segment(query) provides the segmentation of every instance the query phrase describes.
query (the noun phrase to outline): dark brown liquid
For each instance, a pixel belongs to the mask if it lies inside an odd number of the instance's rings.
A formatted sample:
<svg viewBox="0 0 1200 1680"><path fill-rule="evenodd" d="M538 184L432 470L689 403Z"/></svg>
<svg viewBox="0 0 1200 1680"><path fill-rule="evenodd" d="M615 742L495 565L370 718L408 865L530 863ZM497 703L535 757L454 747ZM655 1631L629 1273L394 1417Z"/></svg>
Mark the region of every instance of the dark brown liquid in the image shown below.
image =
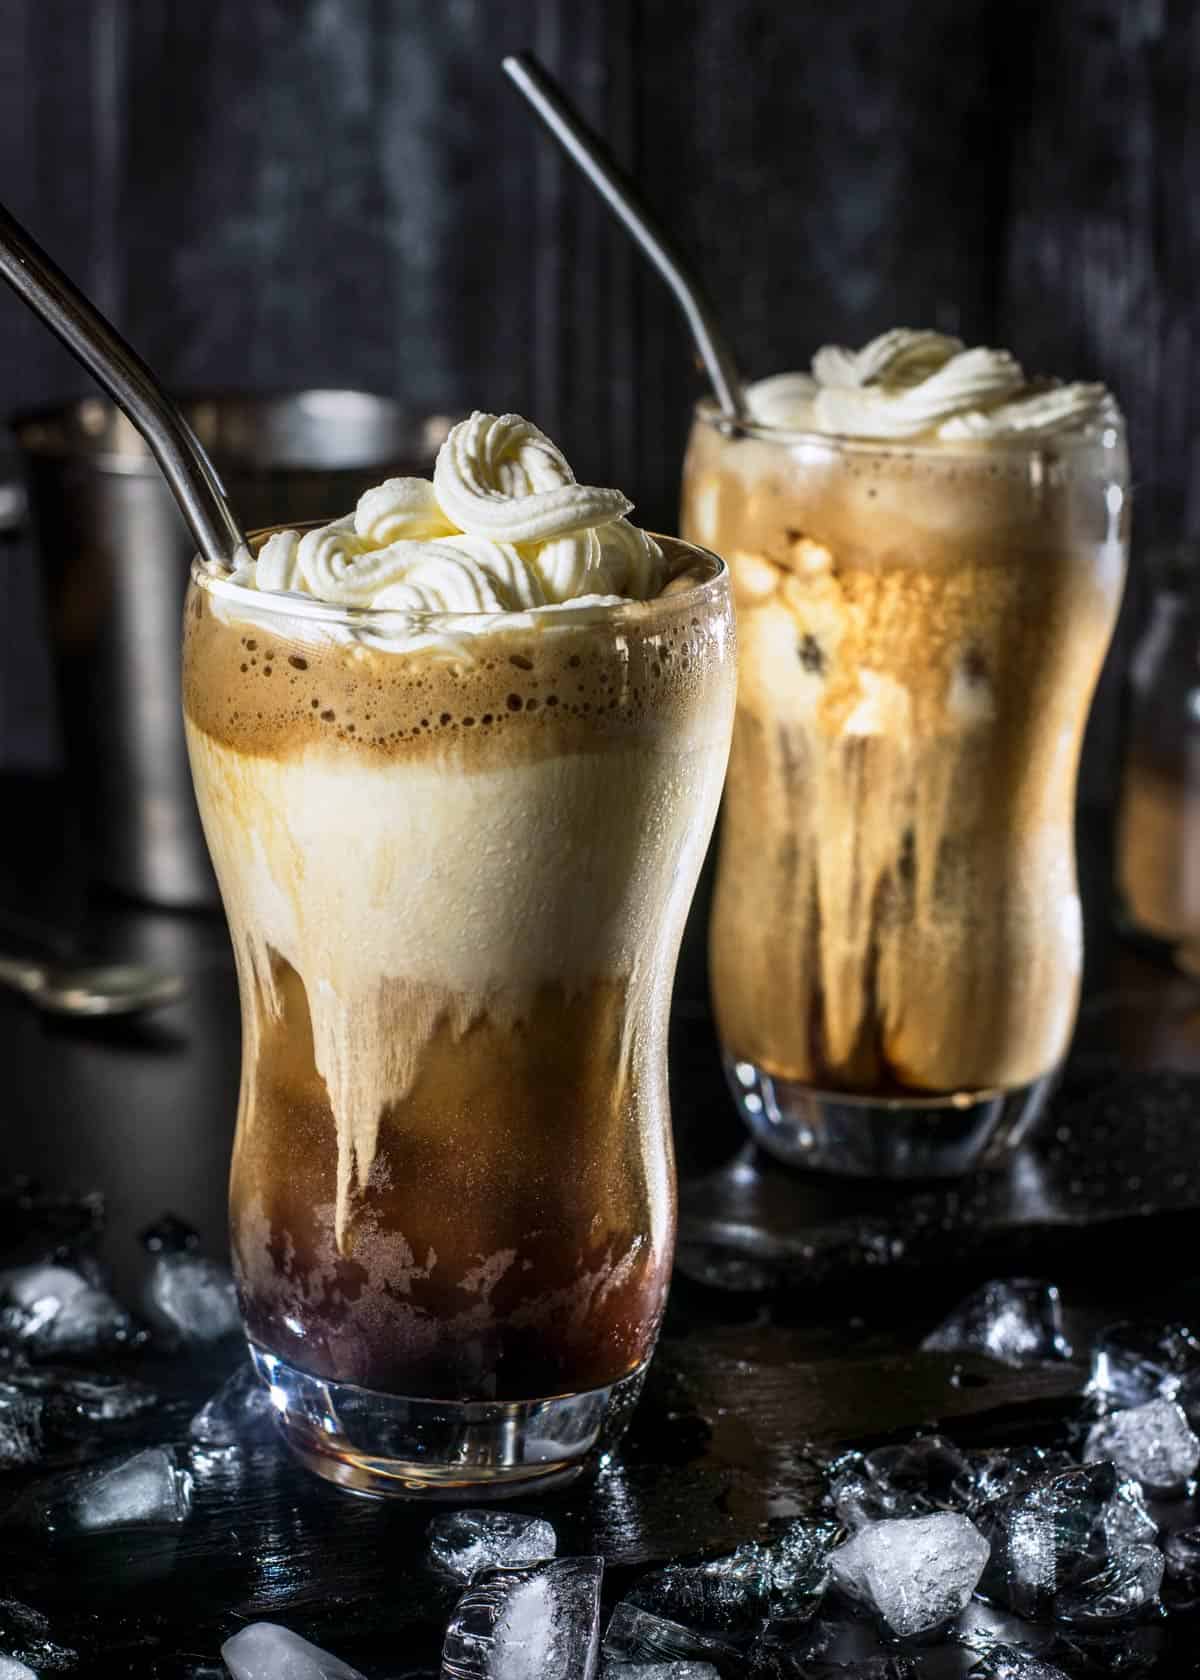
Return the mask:
<svg viewBox="0 0 1200 1680"><path fill-rule="evenodd" d="M675 1222L669 1129L641 1122L620 1040L625 1017L624 987L598 982L574 997L548 986L536 996L524 1019L500 1026L483 1016L460 1036L447 1024L428 1041L414 1087L384 1114L368 1191L356 1207L340 1254L333 1233L338 1136L323 1082L315 1069L307 999L296 971L276 958L274 968L283 1013L265 1024L233 1161L231 1204L235 1260L248 1332L257 1343L315 1375L391 1393L442 1398L526 1399L599 1388L632 1371L650 1354L666 1295Z"/></svg>

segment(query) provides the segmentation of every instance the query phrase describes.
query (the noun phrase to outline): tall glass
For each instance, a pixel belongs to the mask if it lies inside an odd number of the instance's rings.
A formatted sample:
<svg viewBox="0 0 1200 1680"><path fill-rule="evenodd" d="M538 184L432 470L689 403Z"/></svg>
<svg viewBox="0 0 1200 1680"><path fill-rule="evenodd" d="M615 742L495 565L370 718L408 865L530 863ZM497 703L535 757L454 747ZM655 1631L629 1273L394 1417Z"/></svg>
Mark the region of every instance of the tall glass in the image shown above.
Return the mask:
<svg viewBox="0 0 1200 1680"><path fill-rule="evenodd" d="M667 1011L682 928L718 803L732 721L736 665L728 574L714 556L663 538L673 580L656 600L505 615L371 612L234 589L195 566L185 615L184 711L196 793L234 939L242 1007L243 1071L231 1184L232 1249L251 1352L294 1451L311 1469L357 1492L505 1494L566 1479L605 1444L636 1398L664 1308L675 1235L674 1177L666 1078Z"/></svg>
<svg viewBox="0 0 1200 1680"><path fill-rule="evenodd" d="M840 1172L900 1176L953 1175L1015 1143L1034 1118L1067 1047L1077 1008L1083 946L1073 844L1075 779L1087 711L1117 615L1127 558L1128 461L1120 421L1038 442L883 444L749 426L731 435L709 405L698 408L685 467L683 532L721 552L731 567L739 629L739 696L722 823L711 941L714 1004L731 1088L751 1133L781 1159Z"/></svg>

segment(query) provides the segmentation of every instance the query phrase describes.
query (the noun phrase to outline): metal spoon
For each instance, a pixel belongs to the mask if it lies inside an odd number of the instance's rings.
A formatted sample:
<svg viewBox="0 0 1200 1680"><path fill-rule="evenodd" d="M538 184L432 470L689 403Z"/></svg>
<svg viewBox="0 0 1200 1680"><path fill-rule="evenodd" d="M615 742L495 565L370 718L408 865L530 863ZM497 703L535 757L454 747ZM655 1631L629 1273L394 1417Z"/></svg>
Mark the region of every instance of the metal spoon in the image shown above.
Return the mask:
<svg viewBox="0 0 1200 1680"><path fill-rule="evenodd" d="M41 1009L60 1015L79 1017L99 1017L132 1014L156 1009L177 1000L184 992L183 978L140 964L97 964L79 965L31 960L0 955L0 983L20 992Z"/></svg>

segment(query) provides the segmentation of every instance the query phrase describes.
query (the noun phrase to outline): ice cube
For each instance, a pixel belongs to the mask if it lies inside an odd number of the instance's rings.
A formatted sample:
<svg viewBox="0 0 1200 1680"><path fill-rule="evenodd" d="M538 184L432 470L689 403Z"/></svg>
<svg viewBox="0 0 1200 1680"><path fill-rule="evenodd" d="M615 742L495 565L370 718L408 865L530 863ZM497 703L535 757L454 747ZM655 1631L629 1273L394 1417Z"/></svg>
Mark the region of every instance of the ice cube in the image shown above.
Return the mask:
<svg viewBox="0 0 1200 1680"><path fill-rule="evenodd" d="M19 1660L0 1655L0 1680L39 1680L35 1671Z"/></svg>
<svg viewBox="0 0 1200 1680"><path fill-rule="evenodd" d="M1156 1620L1150 1623L1142 1622L1128 1628L1098 1632L1072 1628L1059 1630L1048 1655L1063 1664L1071 1675L1099 1676L1106 1680L1119 1676L1143 1676L1152 1670L1161 1677L1165 1669L1158 1665L1164 1631L1163 1622Z"/></svg>
<svg viewBox="0 0 1200 1680"><path fill-rule="evenodd" d="M1132 1489L1121 1486L1114 1464L1106 1460L1038 1477L1018 1486L1011 1495L979 1510L974 1517L993 1545L981 1589L1031 1621L1051 1619L1096 1626L1125 1619L1155 1602L1162 1573L1163 1556L1149 1538L1136 1538L1153 1528Z"/></svg>
<svg viewBox="0 0 1200 1680"><path fill-rule="evenodd" d="M79 1652L52 1639L50 1620L45 1614L17 1600L0 1598L0 1648L10 1660L17 1660L27 1665L37 1673L47 1675L64 1671L75 1671L79 1661Z"/></svg>
<svg viewBox="0 0 1200 1680"><path fill-rule="evenodd" d="M867 1454L849 1453L836 1461L829 1469L829 1497L841 1521L852 1529L890 1517L925 1515L938 1510L964 1510L972 1487L972 1468L967 1458L950 1442L937 1435L919 1436L902 1445L881 1448Z"/></svg>
<svg viewBox="0 0 1200 1680"><path fill-rule="evenodd" d="M1133 1545L1156 1545L1158 1541L1158 1526L1148 1509L1141 1485L1134 1479L1123 1477L1118 1480L1116 1489L1104 1508L1102 1521L1105 1541L1109 1550L1114 1553Z"/></svg>
<svg viewBox="0 0 1200 1680"><path fill-rule="evenodd" d="M43 1448L43 1422L45 1403L40 1395L28 1393L6 1382L0 1384L0 1469L35 1463L41 1455Z"/></svg>
<svg viewBox="0 0 1200 1680"><path fill-rule="evenodd" d="M813 1618L799 1630L787 1623L770 1623L737 1660L729 1665L740 1676L748 1670L756 1680L809 1680L813 1672L823 1672L821 1664L844 1628L831 1622Z"/></svg>
<svg viewBox="0 0 1200 1680"><path fill-rule="evenodd" d="M1068 1589L1061 1598L1056 1612L1060 1620L1085 1626L1118 1622L1139 1614L1158 1599L1164 1572L1165 1557L1156 1545L1137 1544L1110 1555L1101 1570L1076 1589Z"/></svg>
<svg viewBox="0 0 1200 1680"><path fill-rule="evenodd" d="M1025 1649L1009 1644L998 1644L987 1653L968 1672L967 1680L1067 1680L1063 1670Z"/></svg>
<svg viewBox="0 0 1200 1680"><path fill-rule="evenodd" d="M602 1680L720 1680L719 1671L709 1663L685 1660L642 1663L607 1662L602 1672Z"/></svg>
<svg viewBox="0 0 1200 1680"><path fill-rule="evenodd" d="M228 1269L207 1258L188 1252L164 1252L155 1256L146 1290L146 1310L154 1321L188 1340L213 1341L240 1331L240 1316L234 1282Z"/></svg>
<svg viewBox="0 0 1200 1680"><path fill-rule="evenodd" d="M469 1509L437 1516L428 1527L430 1557L441 1570L461 1581L469 1581L478 1569L503 1564L521 1564L553 1559L556 1552L556 1537L552 1525L543 1519L506 1511Z"/></svg>
<svg viewBox="0 0 1200 1680"><path fill-rule="evenodd" d="M612 1614L604 1639L603 1650L605 1669L614 1663L709 1662L721 1669L731 1661L742 1661L742 1655L738 1646L725 1639L702 1634L668 1618L662 1617L625 1601L617 1605Z"/></svg>
<svg viewBox="0 0 1200 1680"><path fill-rule="evenodd" d="M870 1657L857 1662L835 1665L839 1680L919 1680L921 1671L913 1659L902 1653L893 1653L888 1655Z"/></svg>
<svg viewBox="0 0 1200 1680"><path fill-rule="evenodd" d="M190 1512L192 1479L188 1472L177 1467L172 1451L159 1445L76 1472L58 1476L31 1489L9 1508L8 1519L54 1532L70 1533L137 1525L183 1522Z"/></svg>
<svg viewBox="0 0 1200 1680"><path fill-rule="evenodd" d="M0 1311L0 1333L37 1356L88 1353L132 1340L134 1328L128 1314L107 1292L94 1286L76 1269L58 1265L37 1265L14 1269L0 1275L0 1288L5 1304Z"/></svg>
<svg viewBox="0 0 1200 1680"><path fill-rule="evenodd" d="M627 1603L699 1632L736 1637L753 1633L767 1620L781 1622L806 1620L814 1614L829 1579L828 1556L836 1531L835 1525L795 1519L775 1541L769 1543L745 1542L729 1554L692 1564L671 1564L642 1579L628 1596Z"/></svg>
<svg viewBox="0 0 1200 1680"><path fill-rule="evenodd" d="M479 1570L456 1605L444 1641L442 1663L442 1680L595 1680L599 1638L599 1596L604 1564L601 1557L580 1557L520 1565L498 1565Z"/></svg>
<svg viewBox="0 0 1200 1680"><path fill-rule="evenodd" d="M365 1680L359 1671L283 1626L268 1622L251 1623L222 1645L221 1655L234 1680Z"/></svg>
<svg viewBox="0 0 1200 1680"><path fill-rule="evenodd" d="M1054 1471L1075 1468L1075 1460L1064 1451L1034 1447L1025 1447L973 1455L970 1461L970 1480L965 1513L973 1517L978 1510L1012 1496L1017 1490Z"/></svg>
<svg viewBox="0 0 1200 1680"><path fill-rule="evenodd" d="M1166 1491L1182 1489L1200 1462L1200 1441L1190 1428L1186 1417L1177 1402L1161 1398L1115 1413L1097 1423L1088 1434L1084 1455L1087 1461L1109 1459L1124 1473L1151 1489Z"/></svg>
<svg viewBox="0 0 1200 1680"><path fill-rule="evenodd" d="M827 1588L830 1576L829 1556L840 1531L834 1523L797 1518L792 1520L777 1538L762 1546L770 1574L768 1613L772 1624L783 1624L809 1620L814 1615Z"/></svg>
<svg viewBox="0 0 1200 1680"><path fill-rule="evenodd" d="M972 1596L988 1558L989 1544L968 1518L957 1513L944 1512L922 1517L883 1520L861 1528L830 1556L832 1579L851 1597L872 1607L898 1636L907 1636L935 1628L961 1612Z"/></svg>
<svg viewBox="0 0 1200 1680"><path fill-rule="evenodd" d="M924 1351L981 1353L1014 1367L1050 1360L1069 1358L1071 1351L1064 1335L1059 1294L1055 1286L1034 1279L991 1280L972 1293L920 1344Z"/></svg>
<svg viewBox="0 0 1200 1680"><path fill-rule="evenodd" d="M1159 1322L1144 1324L1120 1322L1101 1330L1092 1348L1089 1390L1104 1397L1110 1404L1132 1408L1158 1398L1175 1398L1188 1373L1200 1372L1200 1342L1187 1326Z"/></svg>
<svg viewBox="0 0 1200 1680"><path fill-rule="evenodd" d="M247 1364L240 1367L194 1416L189 1426L189 1433L193 1441L208 1447L225 1447L268 1437L273 1433L279 1415L270 1398L270 1392L258 1378L252 1366Z"/></svg>
<svg viewBox="0 0 1200 1680"><path fill-rule="evenodd" d="M159 1404L159 1395L146 1384L92 1373L77 1376L61 1375L54 1391L54 1410L60 1414L68 1412L92 1422L124 1421L150 1410Z"/></svg>
<svg viewBox="0 0 1200 1680"><path fill-rule="evenodd" d="M29 1310L51 1300L60 1306L89 1287L87 1279L71 1268L59 1265L43 1264L14 1269L4 1274L2 1281L7 1300L15 1306Z"/></svg>
<svg viewBox="0 0 1200 1680"><path fill-rule="evenodd" d="M739 1546L732 1554L695 1565L671 1564L640 1581L630 1593L626 1602L667 1620L704 1633L737 1636L755 1633L765 1622L769 1614L771 1582L770 1564L763 1548L753 1542Z"/></svg>

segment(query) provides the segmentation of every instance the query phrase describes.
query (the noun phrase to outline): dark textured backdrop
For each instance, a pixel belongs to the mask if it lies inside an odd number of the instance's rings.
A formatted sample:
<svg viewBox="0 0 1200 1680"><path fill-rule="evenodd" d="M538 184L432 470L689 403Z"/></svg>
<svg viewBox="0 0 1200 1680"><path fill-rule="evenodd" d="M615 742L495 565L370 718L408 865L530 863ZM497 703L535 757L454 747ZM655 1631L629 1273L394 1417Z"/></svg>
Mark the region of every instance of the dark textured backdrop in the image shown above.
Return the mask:
<svg viewBox="0 0 1200 1680"><path fill-rule="evenodd" d="M890 324L929 324L1012 347L1034 369L1110 381L1132 422L1140 541L1200 524L1191 468L1200 324L1200 99L1200 7L1188 0L633 0L204 0L0 0L0 196L114 317L173 386L339 384L403 393L420 405L516 407L560 439L581 476L626 486L647 523L670 524L689 401L700 385L669 297L533 122L497 68L503 52L530 45L561 77L701 263L750 373L803 365L819 341L859 341ZM0 659L0 764L36 761L51 749L26 562L11 548ZM8 295L0 297L0 406L9 411L81 390L80 377L38 324Z"/></svg>

